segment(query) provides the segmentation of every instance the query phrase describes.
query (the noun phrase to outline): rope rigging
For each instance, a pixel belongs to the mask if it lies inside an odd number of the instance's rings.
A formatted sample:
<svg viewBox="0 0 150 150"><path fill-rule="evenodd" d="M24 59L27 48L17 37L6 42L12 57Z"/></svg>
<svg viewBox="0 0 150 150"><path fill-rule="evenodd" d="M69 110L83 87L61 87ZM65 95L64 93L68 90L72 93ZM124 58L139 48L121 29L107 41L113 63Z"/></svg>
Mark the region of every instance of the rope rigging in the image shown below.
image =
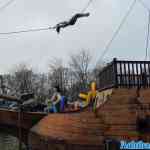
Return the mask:
<svg viewBox="0 0 150 150"><path fill-rule="evenodd" d="M148 12L148 22L147 29L146 42L145 56L145 61L149 59L150 59L149 49L148 51L149 47L150 37L150 9L142 0L138 0L141 4ZM148 59L148 57L149 57L149 58Z"/></svg>
<svg viewBox="0 0 150 150"><path fill-rule="evenodd" d="M93 1L94 0L89 0L87 4L81 11L81 13L84 13Z"/></svg>
<svg viewBox="0 0 150 150"><path fill-rule="evenodd" d="M6 8L16 0L10 0L2 6L0 7L0 11L4 10Z"/></svg>
<svg viewBox="0 0 150 150"><path fill-rule="evenodd" d="M7 32L0 32L0 35L20 34L21 33L33 32L44 31L56 29L57 33L60 33L60 29L69 26L75 25L75 24L79 18L83 17L87 17L91 14L89 13L84 13L88 8L90 5L94 0L89 0L85 6L81 11L80 13L77 13L68 21L61 22L57 24L54 26L48 27L34 28L17 31ZM146 41L146 50L145 59L149 58L148 57L148 52L150 37L150 8L141 0L134 0L129 9L123 18L117 29L114 33L112 37L105 47L104 50L101 55L96 65L103 60L103 58L109 50L110 47L113 42L119 33L119 32L126 21L132 10L133 9L136 2L137 1L147 10L149 15L148 20L148 25ZM10 5L14 0L9 0L6 4L1 7L0 6L0 11L4 9Z"/></svg>
<svg viewBox="0 0 150 150"><path fill-rule="evenodd" d="M3 35L16 34L22 33L31 32L44 31L49 30L54 28L52 27L45 27L41 28L31 29L16 31L8 32L0 32L0 35Z"/></svg>
<svg viewBox="0 0 150 150"><path fill-rule="evenodd" d="M148 58L149 53L148 55L149 52L148 51L150 39L150 10L148 13L148 22L147 31L146 44L146 49L145 60L149 59ZM150 57L150 56L149 55L149 57Z"/></svg>
<svg viewBox="0 0 150 150"><path fill-rule="evenodd" d="M119 33L120 29L121 30L127 19L133 9L135 5L137 0L133 0L133 1L129 8L127 12L123 18L117 29L114 33L112 37L105 47L104 50L101 55L96 64L96 66L101 62L102 62L103 59L106 54L110 49L109 49L112 43L115 39Z"/></svg>
<svg viewBox="0 0 150 150"><path fill-rule="evenodd" d="M150 9L142 0L138 0L141 5L142 5L149 13Z"/></svg>

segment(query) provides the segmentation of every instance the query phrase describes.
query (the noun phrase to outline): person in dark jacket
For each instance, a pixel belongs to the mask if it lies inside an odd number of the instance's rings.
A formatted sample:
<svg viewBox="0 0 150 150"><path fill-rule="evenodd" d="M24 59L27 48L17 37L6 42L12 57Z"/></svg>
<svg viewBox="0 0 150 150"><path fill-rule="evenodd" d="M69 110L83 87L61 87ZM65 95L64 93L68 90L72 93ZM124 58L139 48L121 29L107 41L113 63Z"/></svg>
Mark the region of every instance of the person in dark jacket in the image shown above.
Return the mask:
<svg viewBox="0 0 150 150"><path fill-rule="evenodd" d="M60 33L60 29L62 28L66 28L64 27L75 25L75 24L79 18L83 17L87 17L91 14L89 13L78 13L74 15L69 21L65 21L60 23L55 26L56 30L58 34Z"/></svg>

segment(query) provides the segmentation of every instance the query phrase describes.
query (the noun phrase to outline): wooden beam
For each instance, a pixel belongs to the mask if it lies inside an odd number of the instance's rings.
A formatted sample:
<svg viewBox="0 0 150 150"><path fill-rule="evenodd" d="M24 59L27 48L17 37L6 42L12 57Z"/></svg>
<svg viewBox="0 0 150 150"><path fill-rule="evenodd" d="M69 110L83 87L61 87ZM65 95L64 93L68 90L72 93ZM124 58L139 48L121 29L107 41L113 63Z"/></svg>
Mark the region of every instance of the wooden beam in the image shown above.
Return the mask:
<svg viewBox="0 0 150 150"><path fill-rule="evenodd" d="M11 101L19 103L22 103L21 100L16 97L12 96L4 95L0 95L0 99L6 100L7 101Z"/></svg>

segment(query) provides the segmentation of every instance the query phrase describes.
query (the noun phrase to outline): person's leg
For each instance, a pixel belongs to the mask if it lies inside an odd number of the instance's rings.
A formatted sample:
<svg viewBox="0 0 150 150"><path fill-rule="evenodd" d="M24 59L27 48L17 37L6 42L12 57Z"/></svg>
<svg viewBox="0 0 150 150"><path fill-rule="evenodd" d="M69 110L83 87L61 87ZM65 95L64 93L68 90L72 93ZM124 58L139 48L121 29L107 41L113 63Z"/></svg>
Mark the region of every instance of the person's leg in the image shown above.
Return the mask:
<svg viewBox="0 0 150 150"><path fill-rule="evenodd" d="M91 14L89 13L79 13L75 15L74 15L69 22L70 25L74 25L76 22L78 18L85 17L87 17Z"/></svg>
<svg viewBox="0 0 150 150"><path fill-rule="evenodd" d="M76 14L77 19L78 18L83 17L87 17L91 14L89 13L80 13Z"/></svg>
<svg viewBox="0 0 150 150"><path fill-rule="evenodd" d="M60 112L64 112L65 106L65 97L63 95L60 102Z"/></svg>
<svg viewBox="0 0 150 150"><path fill-rule="evenodd" d="M56 113L58 112L56 106L54 104L53 108L53 112Z"/></svg>
<svg viewBox="0 0 150 150"><path fill-rule="evenodd" d="M60 28L62 27L58 26L57 25L56 30L59 35L60 32Z"/></svg>
<svg viewBox="0 0 150 150"><path fill-rule="evenodd" d="M67 27L69 25L68 22L64 22L64 23L59 24L56 26L56 30L58 34L60 33L60 29L63 28Z"/></svg>

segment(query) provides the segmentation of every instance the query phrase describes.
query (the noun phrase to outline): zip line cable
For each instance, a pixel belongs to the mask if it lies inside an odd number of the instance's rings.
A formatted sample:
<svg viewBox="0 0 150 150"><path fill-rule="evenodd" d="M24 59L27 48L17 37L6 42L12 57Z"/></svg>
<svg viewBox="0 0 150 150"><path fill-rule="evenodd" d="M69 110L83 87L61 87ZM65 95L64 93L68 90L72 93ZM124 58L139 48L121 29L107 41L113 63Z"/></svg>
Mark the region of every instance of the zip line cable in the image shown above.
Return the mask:
<svg viewBox="0 0 150 150"><path fill-rule="evenodd" d="M7 3L0 7L0 11L4 10L6 8L16 0L9 0Z"/></svg>
<svg viewBox="0 0 150 150"><path fill-rule="evenodd" d="M138 3L142 3L141 4L144 8L148 10L149 13L150 9L142 0L137 0L140 2Z"/></svg>
<svg viewBox="0 0 150 150"><path fill-rule="evenodd" d="M96 67L100 61L101 62L103 58L109 50L110 47L112 43L115 39L121 29L126 21L128 17L133 9L135 5L137 0L133 0L133 1L129 8L127 12L123 18L117 29L114 33L112 37L104 49L104 50L101 55L98 61L97 62Z"/></svg>
<svg viewBox="0 0 150 150"><path fill-rule="evenodd" d="M138 3L142 3L141 4L148 12L148 24L147 29L146 42L146 49L145 56L145 60L147 60L149 56L149 60L150 58L150 54L148 49L149 49L150 35L150 8L142 1L144 0L137 0L140 2Z"/></svg>
<svg viewBox="0 0 150 150"><path fill-rule="evenodd" d="M94 0L89 0L87 4L81 11L81 13L84 13L90 5Z"/></svg>
<svg viewBox="0 0 150 150"><path fill-rule="evenodd" d="M31 32L46 31L47 30L56 29L56 26L52 26L54 27L46 27L34 29L29 29L17 31L5 32L0 32L0 35L6 35L17 34ZM82 13L86 11L86 10L90 5L93 1L94 0L89 0L87 4L81 12L82 12ZM13 2L15 0L9 0L11 1L7 1L9 2L4 5L5 6L0 7L0 11L5 8Z"/></svg>
<svg viewBox="0 0 150 150"><path fill-rule="evenodd" d="M147 31L146 44L146 49L145 60L147 60L149 53L148 55L149 52L148 51L150 39L150 10L148 13L148 22Z"/></svg>
<svg viewBox="0 0 150 150"><path fill-rule="evenodd" d="M4 35L17 34L23 33L32 32L44 31L52 29L55 29L55 27L44 27L46 28L42 27L44 28L30 29L17 31L7 32L0 32L0 35Z"/></svg>

